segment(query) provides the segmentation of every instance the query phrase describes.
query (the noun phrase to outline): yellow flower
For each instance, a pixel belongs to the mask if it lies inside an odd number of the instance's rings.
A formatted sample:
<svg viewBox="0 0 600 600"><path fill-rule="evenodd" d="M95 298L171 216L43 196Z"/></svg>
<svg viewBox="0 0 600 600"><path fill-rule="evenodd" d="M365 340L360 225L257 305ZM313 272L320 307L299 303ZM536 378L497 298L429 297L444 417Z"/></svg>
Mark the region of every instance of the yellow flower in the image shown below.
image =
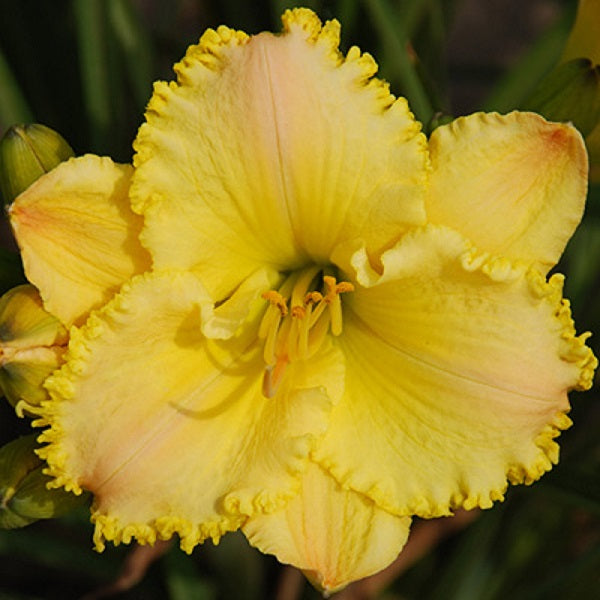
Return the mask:
<svg viewBox="0 0 600 600"><path fill-rule="evenodd" d="M157 83L136 142L133 170L90 155L61 165L19 197L10 210L29 279L40 289L47 309L73 327L65 365L46 381L51 397L39 411L45 457L56 486L94 492L95 545L102 550L105 541L150 543L179 534L183 550L241 527L252 545L302 569L317 586L329 592L383 568L394 559L407 539L410 518L449 515L456 508L488 507L504 496L508 483L534 482L558 460L557 434L569 425L567 391L589 388L596 362L583 336L576 337L560 274L546 278L582 216L586 191L586 154L580 135L570 125L549 123L534 113L476 114L437 129L428 142L403 99L394 99L385 83L374 78L376 62L353 46L345 57L338 52L339 23L322 24L310 10L298 9L283 14L284 34L248 36L224 27L207 31L176 67L177 82ZM152 269L135 238L152 256Z"/></svg>

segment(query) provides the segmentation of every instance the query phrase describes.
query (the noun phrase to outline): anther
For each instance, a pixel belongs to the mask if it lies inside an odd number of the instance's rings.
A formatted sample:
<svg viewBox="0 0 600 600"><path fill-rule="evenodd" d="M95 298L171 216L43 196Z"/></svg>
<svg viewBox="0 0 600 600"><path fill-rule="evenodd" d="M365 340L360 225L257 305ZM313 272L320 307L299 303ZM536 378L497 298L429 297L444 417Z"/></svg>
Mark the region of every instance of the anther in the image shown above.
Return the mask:
<svg viewBox="0 0 600 600"><path fill-rule="evenodd" d="M299 319L303 319L306 315L306 309L302 306L293 306L291 312L291 316L294 318Z"/></svg>
<svg viewBox="0 0 600 600"><path fill-rule="evenodd" d="M316 304L322 300L323 300L323 296L320 292L314 291L305 295L304 300L304 304L307 305L312 304Z"/></svg>
<svg viewBox="0 0 600 600"><path fill-rule="evenodd" d="M278 292L274 290L270 290L265 292L261 295L262 298L269 301L271 305L278 308L280 312L282 317L285 317L288 313L287 303L284 297Z"/></svg>
<svg viewBox="0 0 600 600"><path fill-rule="evenodd" d="M355 288L353 284L349 282L344 281L337 284L335 290L337 294L345 293L349 292L353 292Z"/></svg>

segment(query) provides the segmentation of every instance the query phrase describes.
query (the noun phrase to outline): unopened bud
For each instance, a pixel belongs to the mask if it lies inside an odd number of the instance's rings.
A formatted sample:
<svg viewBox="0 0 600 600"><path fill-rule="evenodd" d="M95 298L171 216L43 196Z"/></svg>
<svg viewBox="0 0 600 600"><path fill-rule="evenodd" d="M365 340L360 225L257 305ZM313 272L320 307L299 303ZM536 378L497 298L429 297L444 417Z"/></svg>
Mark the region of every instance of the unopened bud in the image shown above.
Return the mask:
<svg viewBox="0 0 600 600"><path fill-rule="evenodd" d="M9 203L40 177L51 170L60 163L75 155L65 139L52 129L40 124L29 124L10 127L0 142L0 189L5 203Z"/></svg>
<svg viewBox="0 0 600 600"><path fill-rule="evenodd" d="M87 495L76 496L63 490L46 488L51 479L43 473L44 463L34 452L37 446L35 433L13 441L0 448L0 528L8 529L22 527L37 520L58 517L87 502Z"/></svg>
<svg viewBox="0 0 600 600"><path fill-rule="evenodd" d="M0 298L0 387L8 400L20 415L24 409L35 407L47 398L47 393L42 384L47 377L61 365L69 334L60 322L43 308L42 301L36 288L27 284L12 289Z"/></svg>

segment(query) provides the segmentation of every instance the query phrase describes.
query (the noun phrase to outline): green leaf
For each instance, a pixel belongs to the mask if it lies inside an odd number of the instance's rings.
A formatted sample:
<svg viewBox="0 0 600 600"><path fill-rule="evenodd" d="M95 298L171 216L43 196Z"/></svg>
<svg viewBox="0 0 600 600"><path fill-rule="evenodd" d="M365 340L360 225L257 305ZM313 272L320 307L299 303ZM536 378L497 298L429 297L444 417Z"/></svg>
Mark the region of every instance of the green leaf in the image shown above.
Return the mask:
<svg viewBox="0 0 600 600"><path fill-rule="evenodd" d="M281 23L280 16L288 9L292 9L298 6L309 8L319 13L320 5L319 0L304 0L301 4L293 0L271 0L270 2L272 19L276 27L280 27Z"/></svg>
<svg viewBox="0 0 600 600"><path fill-rule="evenodd" d="M340 0L337 7L336 16L346 31L354 31L358 24L359 8L360 0Z"/></svg>
<svg viewBox="0 0 600 600"><path fill-rule="evenodd" d="M61 529L47 527L47 522L40 522L24 529L0 531L0 556L4 562L13 561L29 565L49 567L55 569L63 569L66 582L80 575L100 580L111 580L121 567L124 550L112 548L101 555L93 551L87 538L83 544L82 538L91 537L92 532L85 521L89 521L89 509L82 510L85 514L85 519L72 525L67 525L67 517L56 521L52 525L62 525ZM62 529L62 535L56 533Z"/></svg>
<svg viewBox="0 0 600 600"><path fill-rule="evenodd" d="M0 131L15 123L29 122L33 120L32 112L3 54L0 51Z"/></svg>
<svg viewBox="0 0 600 600"><path fill-rule="evenodd" d="M600 283L600 215L594 214L600 207L590 196L587 206L588 213L573 235L559 264L558 271L567 273L565 284L565 295L573 301L574 308L578 311L578 315L584 315L586 307L591 308L597 306L598 293L597 289Z"/></svg>
<svg viewBox="0 0 600 600"><path fill-rule="evenodd" d="M557 469L547 475L539 485L551 488L555 491L560 493L565 499L579 507L599 513L600 513L600 473L596 471L584 469L577 469L572 467L567 469L563 464L563 468Z"/></svg>
<svg viewBox="0 0 600 600"><path fill-rule="evenodd" d="M572 60L557 67L546 77L542 80L531 96L522 104L521 108L539 113L548 119L554 121L572 122L584 136L590 133L600 121L600 66L594 66L590 60L581 58Z"/></svg>
<svg viewBox="0 0 600 600"><path fill-rule="evenodd" d="M248 544L241 532L236 532L225 535L216 547L206 543L201 550L203 558L210 566L210 572L215 574L221 582L220 593L223 597L239 600L262 600L265 596L262 588L263 580L263 569L264 563L262 555ZM232 565L236 565L236 578L231 577Z"/></svg>
<svg viewBox="0 0 600 600"><path fill-rule="evenodd" d="M561 50L568 36L573 17L572 11L565 10L563 16L551 27L544 34L540 36L515 66L509 69L505 75L496 85L492 92L484 103L482 109L486 111L492 111L507 112L521 106L525 98L529 96L542 77L552 69L559 59Z"/></svg>
<svg viewBox="0 0 600 600"><path fill-rule="evenodd" d="M433 115L433 107L415 67L407 48L411 31L417 20L423 7L423 2L419 0L412 0L404 5L402 15L398 14L395 8L386 0L363 0L364 6L371 18L374 27L384 44L389 61L388 66L392 72L393 76L398 78L403 93L406 97L417 119L423 123L428 123Z"/></svg>
<svg viewBox="0 0 600 600"><path fill-rule="evenodd" d="M108 0L107 5L108 19L115 39L123 56L128 77L137 107L141 114L144 109L152 92L153 58L154 53L150 37L144 28L140 16L134 8L129 0Z"/></svg>
<svg viewBox="0 0 600 600"><path fill-rule="evenodd" d="M598 568L600 564L600 544L596 544L576 558L572 558L564 563L563 567L554 572L547 574L542 581L534 581L527 586L523 586L523 589L511 594L512 600L542 600L553 599L568 600L591 599L595 597L599 589L598 580Z"/></svg>
<svg viewBox="0 0 600 600"><path fill-rule="evenodd" d="M483 600L493 597L494 586L498 585L502 579L492 558L494 545L500 529L503 513L502 507L497 507L492 511L483 513L460 537L455 549L442 566L438 574L436 584L429 600Z"/></svg>
<svg viewBox="0 0 600 600"><path fill-rule="evenodd" d="M166 586L168 590L170 600L216 600L217 596L217 586L211 582L202 577L193 558L183 553L176 547L164 557Z"/></svg>
<svg viewBox="0 0 600 600"><path fill-rule="evenodd" d="M79 51L80 69L83 87L83 95L92 142L95 151L102 153L108 150L110 143L109 131L111 119L111 92L108 59L108 50L106 46L106 4L101 0L73 0L73 6Z"/></svg>

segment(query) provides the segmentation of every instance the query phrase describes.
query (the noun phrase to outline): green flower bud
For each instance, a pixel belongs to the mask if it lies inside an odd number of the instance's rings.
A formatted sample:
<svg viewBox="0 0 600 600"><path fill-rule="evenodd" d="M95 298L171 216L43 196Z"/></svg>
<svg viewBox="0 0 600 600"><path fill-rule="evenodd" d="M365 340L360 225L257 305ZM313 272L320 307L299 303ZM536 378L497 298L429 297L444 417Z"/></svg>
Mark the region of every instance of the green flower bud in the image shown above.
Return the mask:
<svg viewBox="0 0 600 600"><path fill-rule="evenodd" d="M5 529L22 527L40 519L59 517L88 501L88 494L76 496L63 490L48 489L49 477L43 474L44 463L35 453L37 435L33 434L13 441L0 448L0 527Z"/></svg>
<svg viewBox="0 0 600 600"><path fill-rule="evenodd" d="M58 133L43 125L37 124L12 126L6 133L0 142L0 189L5 203L9 203L40 177L51 170L60 163L75 155L66 141Z"/></svg>
<svg viewBox="0 0 600 600"><path fill-rule="evenodd" d="M600 121L600 66L594 66L589 59L582 58L572 60L558 66L542 81L522 108L540 113L549 120L558 121L568 121L573 123L583 135L589 134Z"/></svg>
<svg viewBox="0 0 600 600"><path fill-rule="evenodd" d="M63 325L43 308L42 301L36 288L27 284L12 289L0 298L0 388L10 403L21 413L23 408L37 406L48 396L42 385L47 376L60 366L69 336Z"/></svg>

